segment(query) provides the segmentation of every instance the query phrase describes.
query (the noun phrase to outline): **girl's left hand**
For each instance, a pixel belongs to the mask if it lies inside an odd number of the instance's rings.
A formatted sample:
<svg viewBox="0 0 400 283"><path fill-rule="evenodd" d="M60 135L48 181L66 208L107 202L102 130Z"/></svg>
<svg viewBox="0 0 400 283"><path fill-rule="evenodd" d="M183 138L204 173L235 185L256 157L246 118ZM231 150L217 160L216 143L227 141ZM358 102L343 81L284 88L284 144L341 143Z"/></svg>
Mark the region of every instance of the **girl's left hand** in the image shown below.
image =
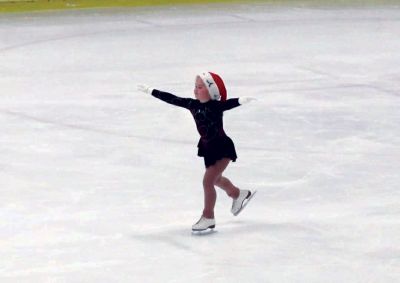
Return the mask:
<svg viewBox="0 0 400 283"><path fill-rule="evenodd" d="M240 97L239 100L239 104L241 105L249 103L249 102L254 101L257 99L253 97L249 97L245 96L244 97Z"/></svg>

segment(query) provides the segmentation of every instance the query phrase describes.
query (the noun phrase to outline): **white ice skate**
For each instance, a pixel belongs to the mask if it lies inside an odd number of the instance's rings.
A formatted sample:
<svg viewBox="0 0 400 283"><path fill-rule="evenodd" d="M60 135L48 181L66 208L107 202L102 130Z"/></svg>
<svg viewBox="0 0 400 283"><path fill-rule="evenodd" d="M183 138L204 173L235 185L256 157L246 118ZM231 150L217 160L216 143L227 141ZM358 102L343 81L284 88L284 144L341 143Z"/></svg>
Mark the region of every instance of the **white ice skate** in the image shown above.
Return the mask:
<svg viewBox="0 0 400 283"><path fill-rule="evenodd" d="M239 196L238 198L233 200L231 211L234 216L237 216L245 207L254 195L255 195L256 191L252 192L248 190L240 190Z"/></svg>
<svg viewBox="0 0 400 283"><path fill-rule="evenodd" d="M215 228L215 219L212 219L206 218L203 216L202 216L197 223L192 226L192 231L198 232L208 230L206 229L211 229Z"/></svg>

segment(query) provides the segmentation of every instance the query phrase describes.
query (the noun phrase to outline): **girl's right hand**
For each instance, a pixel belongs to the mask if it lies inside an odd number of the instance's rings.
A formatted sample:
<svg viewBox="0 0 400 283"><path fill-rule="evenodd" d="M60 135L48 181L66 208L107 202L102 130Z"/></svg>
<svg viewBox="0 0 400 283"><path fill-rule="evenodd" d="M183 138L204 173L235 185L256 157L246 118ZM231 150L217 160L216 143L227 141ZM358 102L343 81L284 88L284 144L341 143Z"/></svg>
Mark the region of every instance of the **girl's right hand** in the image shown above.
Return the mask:
<svg viewBox="0 0 400 283"><path fill-rule="evenodd" d="M137 86L137 90L138 90L145 93L150 94L151 94L153 90L154 89L148 86L149 85L142 84L138 84Z"/></svg>

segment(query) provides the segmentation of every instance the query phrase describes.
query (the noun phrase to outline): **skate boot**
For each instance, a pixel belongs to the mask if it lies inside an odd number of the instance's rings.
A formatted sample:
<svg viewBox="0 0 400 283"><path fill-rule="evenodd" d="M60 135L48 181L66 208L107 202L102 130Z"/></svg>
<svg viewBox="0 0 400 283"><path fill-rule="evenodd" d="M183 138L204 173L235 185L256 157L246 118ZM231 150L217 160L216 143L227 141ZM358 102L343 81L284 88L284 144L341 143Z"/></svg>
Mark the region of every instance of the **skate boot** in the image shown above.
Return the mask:
<svg viewBox="0 0 400 283"><path fill-rule="evenodd" d="M213 217L212 219L206 218L203 216L202 216L197 223L192 226L192 231L204 231L210 228L215 228L215 220Z"/></svg>
<svg viewBox="0 0 400 283"><path fill-rule="evenodd" d="M231 211L234 216L237 216L245 206L247 202L245 204L245 200L250 198L251 194L252 195L251 191L247 190L240 190L240 192L238 198L233 200Z"/></svg>

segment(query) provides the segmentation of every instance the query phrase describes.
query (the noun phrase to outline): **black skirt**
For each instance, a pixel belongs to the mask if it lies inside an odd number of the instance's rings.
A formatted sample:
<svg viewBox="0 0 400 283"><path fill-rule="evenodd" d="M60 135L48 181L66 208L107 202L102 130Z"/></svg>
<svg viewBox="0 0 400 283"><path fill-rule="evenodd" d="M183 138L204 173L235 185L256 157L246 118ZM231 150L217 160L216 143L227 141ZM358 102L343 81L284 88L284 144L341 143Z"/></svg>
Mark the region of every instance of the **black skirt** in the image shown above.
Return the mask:
<svg viewBox="0 0 400 283"><path fill-rule="evenodd" d="M237 154L236 153L234 144L232 140L227 136L221 136L223 137L218 137L210 141L206 142L201 139L198 144L198 156L204 157L204 162L206 168L215 164L219 160L224 158L228 158L235 162L237 158Z"/></svg>

